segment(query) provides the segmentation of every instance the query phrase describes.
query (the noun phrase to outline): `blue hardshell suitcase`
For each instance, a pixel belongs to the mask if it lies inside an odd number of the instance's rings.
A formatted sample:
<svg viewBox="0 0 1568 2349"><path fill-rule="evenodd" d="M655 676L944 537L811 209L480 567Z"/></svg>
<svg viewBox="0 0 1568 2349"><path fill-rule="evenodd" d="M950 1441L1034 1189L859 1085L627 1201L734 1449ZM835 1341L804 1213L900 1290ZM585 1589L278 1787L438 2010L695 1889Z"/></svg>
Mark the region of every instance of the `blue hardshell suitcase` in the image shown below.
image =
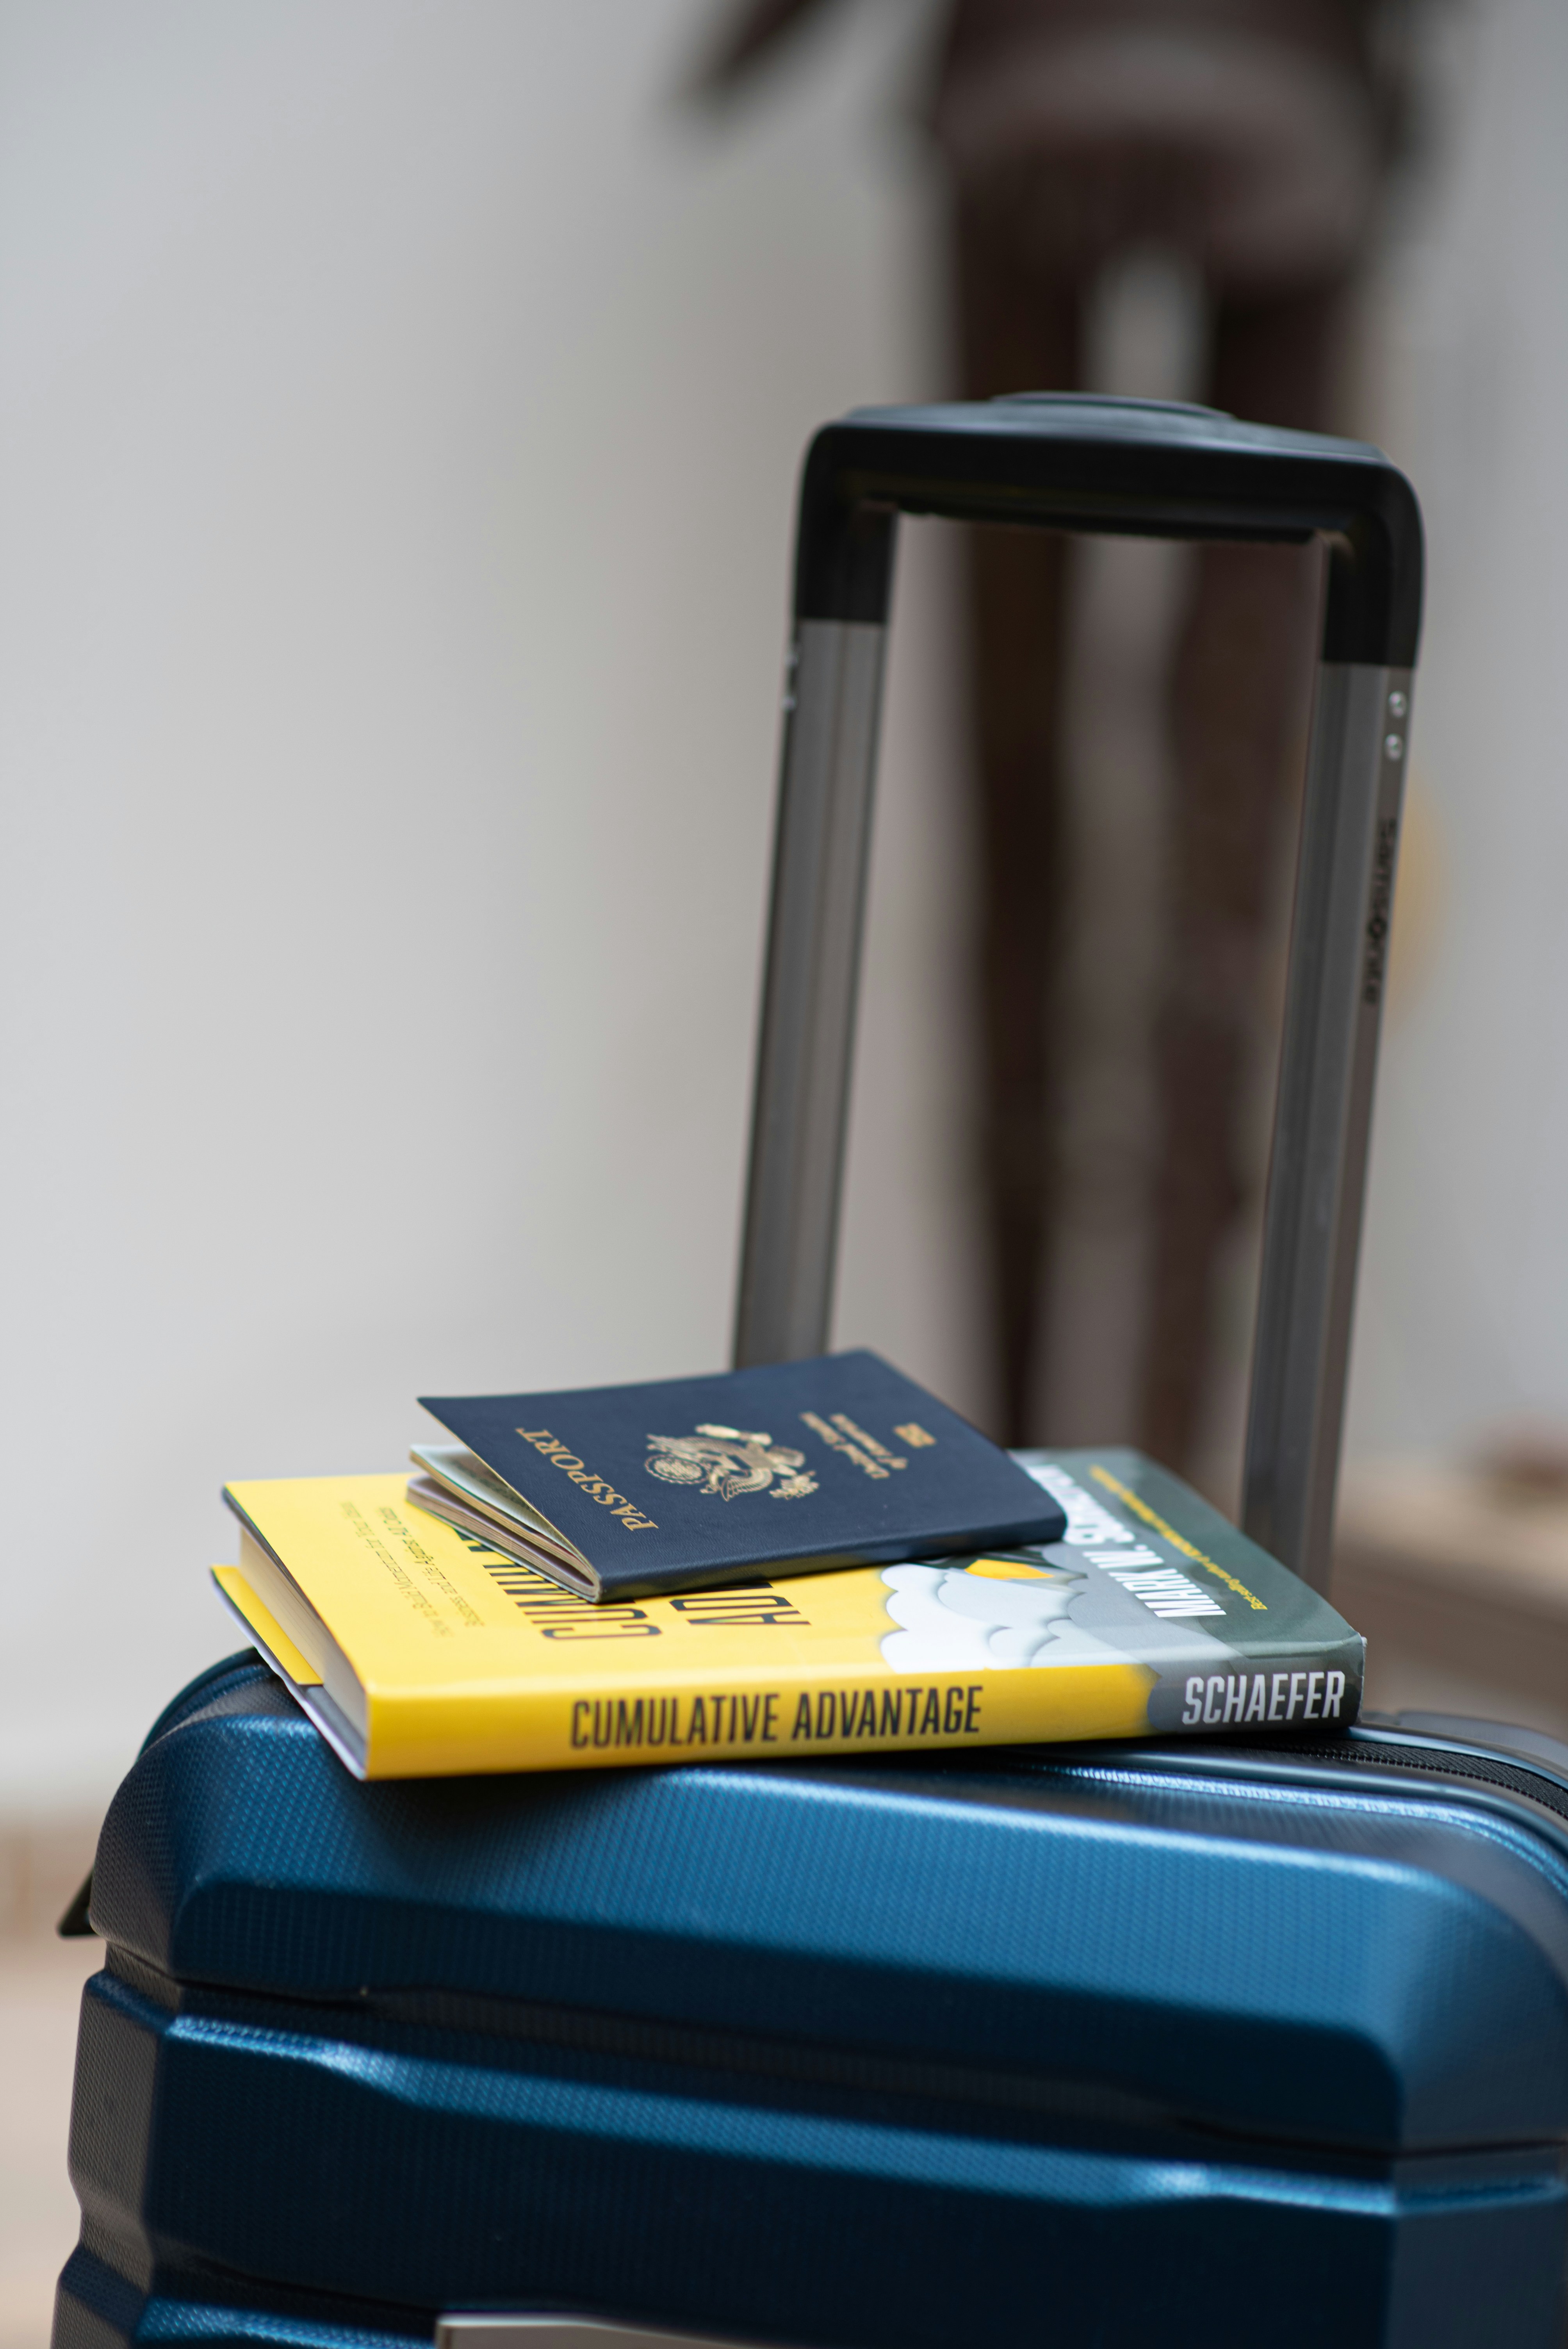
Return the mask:
<svg viewBox="0 0 1568 2349"><path fill-rule="evenodd" d="M101 1840L92 1907L108 1957L85 1992L71 2145L83 2232L60 2283L56 2349L151 2342L403 2349L464 2312L521 2319L484 2337L518 2345L549 2312L700 2338L877 2349L1025 2344L1558 2345L1568 2234L1568 1758L1380 1730L1325 1744L969 1752L964 1757L372 1784L353 1781L264 1667L237 1657L179 1699L115 1799Z"/></svg>
<svg viewBox="0 0 1568 2349"><path fill-rule="evenodd" d="M1123 2344L1561 2344L1568 2300L1568 1754L1522 1732L1407 1722L1313 1743L1212 1742L376 1785L354 1782L263 1666L247 1654L213 1668L159 1723L106 1820L90 1898L107 1962L86 1988L71 2137L83 2233L59 2285L55 2349L171 2341L346 2349L438 2341L451 2349L635 2349L655 2338L851 2349ZM820 1351L827 1333L892 536L900 512L1173 535L1326 537L1331 548L1266 1226L1245 1481L1246 1529L1316 1583L1325 1576L1420 582L1419 522L1408 486L1376 451L1167 407L1045 398L855 414L817 436L804 474L769 948L736 1348L743 1362Z"/></svg>

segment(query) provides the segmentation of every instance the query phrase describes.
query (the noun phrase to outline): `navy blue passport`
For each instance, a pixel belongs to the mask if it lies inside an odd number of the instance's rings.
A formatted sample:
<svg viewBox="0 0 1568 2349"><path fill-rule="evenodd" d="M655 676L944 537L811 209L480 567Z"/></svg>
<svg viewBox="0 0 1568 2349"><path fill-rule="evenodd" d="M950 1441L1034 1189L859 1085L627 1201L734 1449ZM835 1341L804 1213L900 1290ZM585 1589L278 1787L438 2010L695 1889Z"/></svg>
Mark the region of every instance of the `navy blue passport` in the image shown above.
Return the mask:
<svg viewBox="0 0 1568 2349"><path fill-rule="evenodd" d="M1067 1524L1061 1508L1033 1477L960 1416L871 1351L857 1350L705 1377L533 1394L419 1399L458 1444L417 1448L409 1499L594 1599L631 1599L767 1578L1060 1540Z"/></svg>

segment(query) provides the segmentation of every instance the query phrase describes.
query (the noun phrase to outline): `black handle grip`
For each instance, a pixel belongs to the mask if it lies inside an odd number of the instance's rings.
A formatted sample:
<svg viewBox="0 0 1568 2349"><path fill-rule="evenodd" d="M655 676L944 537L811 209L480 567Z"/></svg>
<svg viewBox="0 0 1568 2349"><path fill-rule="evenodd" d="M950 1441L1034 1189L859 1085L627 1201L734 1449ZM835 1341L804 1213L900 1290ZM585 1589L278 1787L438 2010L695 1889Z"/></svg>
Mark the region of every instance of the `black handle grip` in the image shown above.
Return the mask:
<svg viewBox="0 0 1568 2349"><path fill-rule="evenodd" d="M1331 540L1323 658L1405 669L1414 665L1420 617L1423 554L1420 512L1409 483L1381 452L1367 444L1245 424L1211 409L1058 394L1023 394L985 403L859 409L819 430L808 452L801 486L795 604L797 619L886 623L896 522L900 512L1138 536L1299 542L1322 533Z"/></svg>

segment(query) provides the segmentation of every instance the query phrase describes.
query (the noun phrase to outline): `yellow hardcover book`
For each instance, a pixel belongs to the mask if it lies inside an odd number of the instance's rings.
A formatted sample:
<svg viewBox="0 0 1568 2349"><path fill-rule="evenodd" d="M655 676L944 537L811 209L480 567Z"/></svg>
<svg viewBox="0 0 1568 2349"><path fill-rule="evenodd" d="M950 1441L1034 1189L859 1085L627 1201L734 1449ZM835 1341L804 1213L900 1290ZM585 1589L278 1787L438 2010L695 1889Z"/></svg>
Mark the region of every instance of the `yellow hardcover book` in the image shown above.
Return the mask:
<svg viewBox="0 0 1568 2349"><path fill-rule="evenodd" d="M212 1570L222 1599L349 1769L369 1778L825 1754L1240 1728L1347 1723L1359 1699L1363 1643L1324 1601L1140 1454L1111 1452L1018 1455L1068 1514L1067 1539L1050 1547L741 1583L666 1598L597 1605L408 1500L403 1475L236 1483L224 1495L242 1523L240 1564Z"/></svg>

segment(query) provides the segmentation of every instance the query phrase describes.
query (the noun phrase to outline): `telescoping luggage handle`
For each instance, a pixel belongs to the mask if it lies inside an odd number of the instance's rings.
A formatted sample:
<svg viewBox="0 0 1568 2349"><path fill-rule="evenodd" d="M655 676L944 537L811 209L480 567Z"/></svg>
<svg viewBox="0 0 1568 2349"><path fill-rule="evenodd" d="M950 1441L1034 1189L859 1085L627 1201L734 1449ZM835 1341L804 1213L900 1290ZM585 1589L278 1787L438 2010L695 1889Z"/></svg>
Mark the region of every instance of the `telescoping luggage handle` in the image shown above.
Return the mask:
<svg viewBox="0 0 1568 2349"><path fill-rule="evenodd" d="M1202 408L1029 394L985 403L856 410L816 434L803 471L767 958L735 1345L738 1366L824 1350L831 1305L882 672L897 521L902 513L1130 535L1328 543L1328 579L1298 862L1286 1005L1269 1177L1243 1483L1246 1531L1321 1589L1326 1579L1386 951L1421 598L1422 533L1414 492L1382 453L1366 445L1253 426Z"/></svg>

